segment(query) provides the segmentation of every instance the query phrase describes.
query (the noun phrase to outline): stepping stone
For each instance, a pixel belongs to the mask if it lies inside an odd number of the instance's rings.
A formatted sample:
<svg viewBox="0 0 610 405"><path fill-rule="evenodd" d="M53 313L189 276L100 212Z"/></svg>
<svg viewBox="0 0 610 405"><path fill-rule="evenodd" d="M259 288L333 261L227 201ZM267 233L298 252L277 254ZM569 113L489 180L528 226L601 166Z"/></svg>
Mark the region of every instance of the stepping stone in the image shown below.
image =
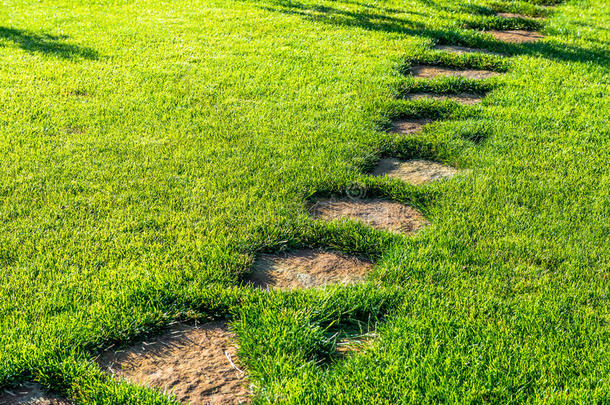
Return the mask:
<svg viewBox="0 0 610 405"><path fill-rule="evenodd" d="M373 174L377 176L386 176L399 179L413 185L418 185L429 182L452 177L457 173L457 169L436 162L425 160L414 160L402 161L392 158L381 159L376 168Z"/></svg>
<svg viewBox="0 0 610 405"><path fill-rule="evenodd" d="M439 50L448 52L459 53L477 53L498 56L502 56L501 54L482 49L465 47L452 45L437 45L432 49Z"/></svg>
<svg viewBox="0 0 610 405"><path fill-rule="evenodd" d="M403 119L395 120L392 125L390 132L400 134L412 134L421 131L423 126L429 123L433 122L433 120L423 118L425 119Z"/></svg>
<svg viewBox="0 0 610 405"><path fill-rule="evenodd" d="M14 388L8 388L0 392L0 404L5 405L71 405L71 402L47 392L40 384L34 383L24 383L19 386Z"/></svg>
<svg viewBox="0 0 610 405"><path fill-rule="evenodd" d="M209 322L196 327L180 324L164 334L116 352L106 352L97 360L101 367L111 373L117 378L123 379L133 384L147 386L163 392L171 392L180 402L196 404L230 404L250 402L250 391L246 388L247 382L243 371L238 368L236 355L237 351L233 335L222 322Z"/></svg>
<svg viewBox="0 0 610 405"><path fill-rule="evenodd" d="M363 281L365 276L373 267L371 262L333 252L328 252L306 249L276 255L272 254L262 254L255 262L252 273L248 279L249 283L262 288L296 289L303 288L313 288L333 284L354 284Z"/></svg>
<svg viewBox="0 0 610 405"><path fill-rule="evenodd" d="M358 221L371 226L376 229L389 231L404 234L410 234L429 224L421 213L413 208L397 202L393 202L379 199L365 200L337 200L330 199L319 201L309 209L311 213L315 218L326 220L333 220L343 218Z"/></svg>
<svg viewBox="0 0 610 405"><path fill-rule="evenodd" d="M416 65L411 68L412 75L421 78L430 78L451 76L456 77L460 77L474 79L484 79L497 76L499 75L499 73L487 70L469 69L455 69L436 66L422 65Z"/></svg>
<svg viewBox="0 0 610 405"><path fill-rule="evenodd" d="M545 37L541 34L536 32L531 31L519 30L509 30L507 31L488 31L495 39L501 41L509 43L519 44L524 43L533 43Z"/></svg>
<svg viewBox="0 0 610 405"><path fill-rule="evenodd" d="M406 95L405 98L408 100L422 100L426 99L430 100L443 101L448 100L456 102L463 105L471 105L476 104L482 101L483 96L471 93L461 93L450 95L432 93L426 92L416 93Z"/></svg>

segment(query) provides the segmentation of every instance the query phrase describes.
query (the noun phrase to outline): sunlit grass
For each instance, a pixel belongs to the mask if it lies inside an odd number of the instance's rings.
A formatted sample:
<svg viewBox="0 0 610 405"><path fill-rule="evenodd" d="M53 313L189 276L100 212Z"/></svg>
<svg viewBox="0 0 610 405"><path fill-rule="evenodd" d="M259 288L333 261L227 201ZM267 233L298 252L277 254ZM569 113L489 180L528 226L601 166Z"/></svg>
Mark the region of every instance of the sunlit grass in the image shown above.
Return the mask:
<svg viewBox="0 0 610 405"><path fill-rule="evenodd" d="M608 12L604 1L590 0L550 8L539 2L386 0L374 2L309 0L297 1L47 1L40 3L9 0L0 12L0 387L34 379L82 403L157 403L168 400L158 393L111 380L90 362L100 348L158 330L175 318L233 318L245 363L260 402L331 403L608 401L609 337L610 195ZM380 261L366 285L318 291L264 294L239 285L257 251L273 251L306 246L330 247ZM370 196L397 200L419 207L434 224L414 237L404 238L348 222L322 223L307 216L306 203L317 195L344 195L355 183ZM381 156L432 158L470 171L454 180L417 187L366 175ZM426 81L404 76L415 62L490 69L506 74L485 82L450 78ZM337 343L330 331L363 323L377 325L376 338L366 349L337 360L331 355ZM488 95L480 105L405 100L404 94L421 91L452 93L465 91ZM547 38L534 45L498 44L484 29L539 29ZM404 137L384 132L393 117L429 117L441 119L417 135ZM434 43L482 47L507 56L452 55L432 50ZM547 17L543 20L502 20L493 15L500 11Z"/></svg>

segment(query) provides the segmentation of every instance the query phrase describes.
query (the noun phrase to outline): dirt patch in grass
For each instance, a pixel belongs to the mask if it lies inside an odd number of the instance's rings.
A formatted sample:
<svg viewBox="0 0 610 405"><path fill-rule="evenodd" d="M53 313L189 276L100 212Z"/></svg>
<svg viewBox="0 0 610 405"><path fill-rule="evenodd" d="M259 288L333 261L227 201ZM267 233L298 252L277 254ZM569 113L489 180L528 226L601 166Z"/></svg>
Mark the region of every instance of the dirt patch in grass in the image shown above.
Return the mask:
<svg viewBox="0 0 610 405"><path fill-rule="evenodd" d="M504 42L517 44L524 43L528 43L535 42L545 37L541 34L536 32L531 31L519 30L509 30L507 31L487 31L496 39Z"/></svg>
<svg viewBox="0 0 610 405"><path fill-rule="evenodd" d="M457 169L432 161L415 159L417 160L400 161L394 158L388 158L386 159L381 159L376 168L373 174L377 176L387 176L399 179L408 183L415 185L451 177L457 173Z"/></svg>
<svg viewBox="0 0 610 405"><path fill-rule="evenodd" d="M473 69L455 69L443 67L426 65L416 65L411 68L411 72L413 76L421 78L430 78L448 76L460 77L472 79L484 79L497 76L499 73L487 70Z"/></svg>
<svg viewBox="0 0 610 405"><path fill-rule="evenodd" d="M0 391L0 405L70 405L71 402L47 392L40 384L32 383L24 383L17 387Z"/></svg>
<svg viewBox="0 0 610 405"><path fill-rule="evenodd" d="M372 262L334 252L306 249L280 254L262 254L255 262L252 273L247 280L251 284L263 288L295 289L304 288L313 288L331 284L353 284L363 281L365 276L372 268Z"/></svg>
<svg viewBox="0 0 610 405"><path fill-rule="evenodd" d="M400 134L412 134L421 131L423 126L434 121L431 119L427 119L404 119L396 120L392 123L392 127L390 132Z"/></svg>
<svg viewBox="0 0 610 405"><path fill-rule="evenodd" d="M456 102L463 105L471 105L476 104L482 101L483 96L471 93L460 93L452 95L448 95L425 92L420 93L407 94L405 97L408 100L421 100L426 99L440 101L448 100Z"/></svg>
<svg viewBox="0 0 610 405"><path fill-rule="evenodd" d="M497 56L501 56L500 54L483 49L465 47L452 45L435 45L434 49L448 52L459 53L477 53Z"/></svg>
<svg viewBox="0 0 610 405"><path fill-rule="evenodd" d="M427 225L428 223L420 212L413 208L400 203L378 199L366 200L330 200L320 200L310 208L310 212L315 218L329 220L344 218L362 222L377 229L390 231L405 234L412 233Z"/></svg>
<svg viewBox="0 0 610 405"><path fill-rule="evenodd" d="M180 402L195 404L226 404L249 403L250 394L244 372L238 368L236 357L237 350L233 335L222 322L211 322L199 326L177 325L171 331L123 350L105 353L97 360L101 367L117 377L134 384L147 386L168 394L173 393Z"/></svg>

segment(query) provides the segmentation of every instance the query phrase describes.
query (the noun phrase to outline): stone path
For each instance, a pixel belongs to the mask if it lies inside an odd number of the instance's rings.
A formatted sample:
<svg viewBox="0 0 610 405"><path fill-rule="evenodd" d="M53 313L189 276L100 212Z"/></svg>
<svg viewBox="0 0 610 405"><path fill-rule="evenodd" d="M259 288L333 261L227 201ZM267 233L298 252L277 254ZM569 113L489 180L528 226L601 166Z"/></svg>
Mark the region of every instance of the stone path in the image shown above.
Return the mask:
<svg viewBox="0 0 610 405"><path fill-rule="evenodd" d="M419 211L412 207L396 202L379 199L349 199L339 200L328 199L324 200L319 200L309 209L314 218L326 220L348 219L358 221L377 229L403 234L410 234L420 229L428 224L424 217Z"/></svg>
<svg viewBox="0 0 610 405"><path fill-rule="evenodd" d="M394 158L381 159L373 173L376 176L387 176L392 178L396 178L412 185L418 185L433 181L449 178L453 177L457 172L455 168L435 162L426 160L416 159L405 161L401 161Z"/></svg>
<svg viewBox="0 0 610 405"><path fill-rule="evenodd" d="M424 78L447 77L445 76L461 77L479 80L497 76L499 73L487 70L475 69L457 69L438 66L422 65L416 65L411 68L411 72L414 77Z"/></svg>
<svg viewBox="0 0 610 405"><path fill-rule="evenodd" d="M225 323L214 322L195 327L178 324L164 334L120 351L102 353L97 363L117 378L125 379L130 382L155 388L163 392L172 392L180 401L200 404L207 403L222 404L245 403L250 401L250 392L245 374L238 364L233 336ZM256 288L289 290L321 287L331 284L352 284L362 282L374 265L369 261L328 250L301 249L280 254L260 254L253 265L253 269L246 282ZM327 221L342 219L357 221L377 229L409 236L429 224L422 214L412 207L397 202L381 199L319 199L308 210L315 219ZM417 186L433 181L450 178L457 173L457 168L422 159L404 161L394 158L380 159L372 175L390 177ZM480 69L457 69L453 67L421 64L411 67L412 76L425 79L447 76L483 80L499 76L497 72ZM68 405L67 401L47 395L38 385L0 393L0 404L19 404ZM452 101L465 105L477 104L483 99L482 95L469 93L447 94L421 92L405 95L406 100ZM536 32L521 30L487 31L497 40L515 44L539 41L543 36ZM390 131L399 134L417 134L425 125L435 121L432 117L395 119ZM435 45L434 50L459 54L475 54L502 55L486 50L453 45ZM513 13L497 13L500 18L527 18L522 15ZM346 341L337 352L349 352L350 342ZM39 398L41 402L18 402L20 399Z"/></svg>
<svg viewBox="0 0 610 405"><path fill-rule="evenodd" d="M175 325L164 334L138 343L121 350L111 351L102 354L96 361L101 367L116 378L125 380L131 383L157 389L161 392L172 393L181 403L225 405L250 402L250 392L245 374L238 364L237 351L234 336L223 322L211 322L196 326L190 326L182 324Z"/></svg>
<svg viewBox="0 0 610 405"><path fill-rule="evenodd" d="M411 134L415 133L420 132L425 125L430 123L435 120L429 119L400 119L394 121L392 125L391 132L399 134Z"/></svg>
<svg viewBox="0 0 610 405"><path fill-rule="evenodd" d="M312 288L324 286L331 284L352 284L363 281L366 275L372 268L372 263L365 260L345 255L337 252L306 249L279 254L263 254L259 256L254 265L252 274L247 278L249 283L258 287L286 289Z"/></svg>
<svg viewBox="0 0 610 405"><path fill-rule="evenodd" d="M536 32L523 30L507 30L503 31L494 30L488 31L494 38L500 41L516 44L530 43L539 41L541 39L545 37L541 34Z"/></svg>

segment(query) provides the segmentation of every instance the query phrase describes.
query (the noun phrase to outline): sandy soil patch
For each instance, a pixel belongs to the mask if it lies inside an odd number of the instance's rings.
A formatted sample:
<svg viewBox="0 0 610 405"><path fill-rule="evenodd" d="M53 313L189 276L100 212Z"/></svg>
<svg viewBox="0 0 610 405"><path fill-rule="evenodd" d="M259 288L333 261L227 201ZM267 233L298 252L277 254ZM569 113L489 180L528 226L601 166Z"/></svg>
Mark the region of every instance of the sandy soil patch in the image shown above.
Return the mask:
<svg viewBox="0 0 610 405"><path fill-rule="evenodd" d="M71 402L47 392L40 384L32 383L24 383L17 387L6 389L0 392L0 405L70 405Z"/></svg>
<svg viewBox="0 0 610 405"><path fill-rule="evenodd" d="M354 199L338 200L329 199L319 201L310 208L310 212L315 218L329 220L344 218L362 222L377 229L390 231L398 233L407 234L412 233L427 225L428 223L420 212L413 208L397 202L393 202L379 199L365 200Z"/></svg>
<svg viewBox="0 0 610 405"><path fill-rule="evenodd" d="M248 279L249 283L262 288L296 289L303 288L313 288L331 284L354 284L363 281L366 275L373 267L371 262L335 252L305 249L279 254L262 254L255 262L252 273Z"/></svg>
<svg viewBox="0 0 610 405"><path fill-rule="evenodd" d="M429 123L433 122L433 120L423 118L425 119L402 119L396 120L392 123L392 127L389 132L400 134L411 134L416 133L421 131L423 126Z"/></svg>
<svg viewBox="0 0 610 405"><path fill-rule="evenodd" d="M233 335L222 322L211 322L194 327L180 324L164 334L119 351L105 353L97 360L101 367L119 378L124 379L134 384L147 386L163 392L173 393L180 402L194 404L230 404L249 403L250 394L244 373L237 364L237 349Z"/></svg>
<svg viewBox="0 0 610 405"><path fill-rule="evenodd" d="M519 30L510 30L506 31L488 31L494 38L500 41L518 44L535 42L545 37L541 34L536 32L531 31Z"/></svg>
<svg viewBox="0 0 610 405"><path fill-rule="evenodd" d="M471 93L460 93L452 95L448 95L425 92L420 93L415 93L406 95L405 98L409 100L418 100L427 99L441 101L448 100L456 102L463 105L471 105L476 104L482 101L483 96Z"/></svg>
<svg viewBox="0 0 610 405"><path fill-rule="evenodd" d="M387 158L380 160L373 174L377 176L387 176L401 180L411 184L416 185L452 177L457 173L457 169L432 161L416 159L414 160L403 161L393 158Z"/></svg>
<svg viewBox="0 0 610 405"><path fill-rule="evenodd" d="M473 69L457 69L425 65L416 65L411 68L411 72L413 76L421 78L431 78L447 76L462 77L472 79L484 79L494 77L499 75L499 73L487 70Z"/></svg>

